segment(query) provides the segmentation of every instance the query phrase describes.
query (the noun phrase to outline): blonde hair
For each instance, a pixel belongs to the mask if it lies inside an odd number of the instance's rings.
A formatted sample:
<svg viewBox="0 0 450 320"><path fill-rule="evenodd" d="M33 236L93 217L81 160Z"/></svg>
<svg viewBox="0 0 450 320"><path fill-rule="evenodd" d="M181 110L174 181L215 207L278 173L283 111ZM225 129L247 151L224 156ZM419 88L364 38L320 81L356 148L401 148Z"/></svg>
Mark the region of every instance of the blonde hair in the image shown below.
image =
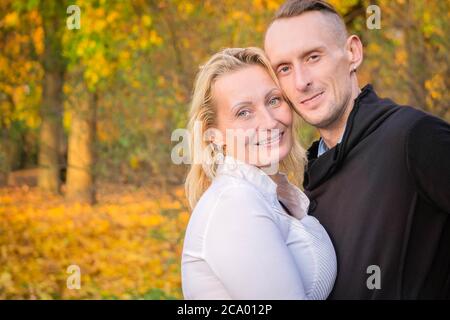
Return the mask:
<svg viewBox="0 0 450 320"><path fill-rule="evenodd" d="M212 86L219 77L252 65L262 66L268 73L278 87L280 87L278 80L267 58L261 49L253 47L248 48L228 48L221 51L212 56L207 63L202 66L196 78L189 116L188 128L189 132L189 154L191 166L185 181L185 189L188 202L192 209L209 186L216 175L218 153L223 151L215 149L204 137L205 132L215 124L216 114L212 93ZM297 136L300 122L298 117L294 116L292 128L293 144L291 151L280 163L280 169L288 174L292 182L298 186L302 184L306 160L305 151L301 146ZM293 106L288 99L284 97L291 107Z"/></svg>

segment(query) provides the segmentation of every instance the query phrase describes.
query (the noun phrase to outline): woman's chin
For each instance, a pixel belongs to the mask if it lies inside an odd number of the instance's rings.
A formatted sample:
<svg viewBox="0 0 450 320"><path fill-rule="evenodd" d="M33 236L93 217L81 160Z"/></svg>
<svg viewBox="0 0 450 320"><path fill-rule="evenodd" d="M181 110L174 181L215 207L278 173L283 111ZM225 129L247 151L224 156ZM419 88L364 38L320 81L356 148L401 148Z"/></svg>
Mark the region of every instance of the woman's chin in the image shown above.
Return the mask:
<svg viewBox="0 0 450 320"><path fill-rule="evenodd" d="M259 159L252 164L260 168L265 167L271 167L275 165L279 165L284 159L286 159L289 153L289 149L282 146L283 147L277 148L272 148L268 150L262 152L254 159Z"/></svg>

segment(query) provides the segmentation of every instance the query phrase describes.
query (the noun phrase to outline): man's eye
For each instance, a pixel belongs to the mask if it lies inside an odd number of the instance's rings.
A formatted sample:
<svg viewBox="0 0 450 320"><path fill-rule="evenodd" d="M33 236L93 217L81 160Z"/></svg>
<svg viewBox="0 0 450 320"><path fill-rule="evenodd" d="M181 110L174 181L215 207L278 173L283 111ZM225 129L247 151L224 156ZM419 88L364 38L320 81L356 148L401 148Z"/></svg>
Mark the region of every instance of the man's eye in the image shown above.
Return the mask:
<svg viewBox="0 0 450 320"><path fill-rule="evenodd" d="M310 61L317 61L319 59L319 55L312 55L307 59Z"/></svg>
<svg viewBox="0 0 450 320"><path fill-rule="evenodd" d="M269 105L273 107L274 106L276 106L280 104L281 100L281 98L279 97L275 97L269 100Z"/></svg>
<svg viewBox="0 0 450 320"><path fill-rule="evenodd" d="M289 71L289 67L288 66L284 66L280 68L278 72L281 73L285 73Z"/></svg>

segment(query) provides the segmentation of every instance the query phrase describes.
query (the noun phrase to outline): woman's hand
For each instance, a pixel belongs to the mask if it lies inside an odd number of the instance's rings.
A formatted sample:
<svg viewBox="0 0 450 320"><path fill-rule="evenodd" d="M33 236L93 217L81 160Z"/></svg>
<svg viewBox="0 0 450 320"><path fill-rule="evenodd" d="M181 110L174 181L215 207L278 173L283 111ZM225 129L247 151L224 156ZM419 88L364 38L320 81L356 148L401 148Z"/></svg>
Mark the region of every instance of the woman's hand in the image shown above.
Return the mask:
<svg viewBox="0 0 450 320"><path fill-rule="evenodd" d="M270 176L277 185L277 191L278 199L287 207L289 211L288 213L298 219L302 219L307 213L309 205L309 200L305 194L297 187L288 181L287 175L281 172L274 175Z"/></svg>

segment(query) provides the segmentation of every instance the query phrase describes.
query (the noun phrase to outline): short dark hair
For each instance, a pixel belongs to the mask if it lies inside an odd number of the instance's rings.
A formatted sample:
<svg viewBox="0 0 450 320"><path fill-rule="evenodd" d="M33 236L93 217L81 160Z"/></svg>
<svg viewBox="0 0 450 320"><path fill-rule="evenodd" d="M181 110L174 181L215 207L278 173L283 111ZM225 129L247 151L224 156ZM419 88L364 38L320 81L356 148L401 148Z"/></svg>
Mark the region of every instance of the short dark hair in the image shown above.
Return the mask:
<svg viewBox="0 0 450 320"><path fill-rule="evenodd" d="M339 16L339 14L334 7L330 4L324 1L320 0L289 0L282 4L276 13L273 20L284 18L294 17L308 11L323 11L327 12L332 13Z"/></svg>
<svg viewBox="0 0 450 320"><path fill-rule="evenodd" d="M280 19L290 18L298 16L306 12L315 11L321 12L329 17L334 26L334 30L337 35L344 43L347 37L347 32L346 27L344 21L340 15L334 7L330 4L325 1L321 0L288 0L278 9L273 18L272 23L277 20Z"/></svg>

